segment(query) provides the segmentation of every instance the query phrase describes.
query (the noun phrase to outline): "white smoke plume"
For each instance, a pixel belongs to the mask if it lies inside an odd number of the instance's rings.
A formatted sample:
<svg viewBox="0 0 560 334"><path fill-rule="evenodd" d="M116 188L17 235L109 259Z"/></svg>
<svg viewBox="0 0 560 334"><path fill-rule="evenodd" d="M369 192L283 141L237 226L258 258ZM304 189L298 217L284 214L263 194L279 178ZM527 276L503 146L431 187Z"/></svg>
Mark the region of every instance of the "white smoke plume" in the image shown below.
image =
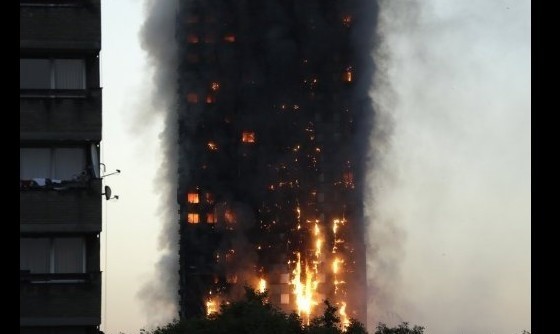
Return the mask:
<svg viewBox="0 0 560 334"><path fill-rule="evenodd" d="M368 276L370 293L368 329L372 333L379 321L394 325L403 321L424 326L429 334L466 333L519 333L530 328L530 186L531 89L530 84L531 4L529 0L466 1L446 0L407 1L403 0L381 0L378 31L381 40L374 55L378 69L372 94L377 114L371 153L370 187L366 204L369 226Z"/></svg>

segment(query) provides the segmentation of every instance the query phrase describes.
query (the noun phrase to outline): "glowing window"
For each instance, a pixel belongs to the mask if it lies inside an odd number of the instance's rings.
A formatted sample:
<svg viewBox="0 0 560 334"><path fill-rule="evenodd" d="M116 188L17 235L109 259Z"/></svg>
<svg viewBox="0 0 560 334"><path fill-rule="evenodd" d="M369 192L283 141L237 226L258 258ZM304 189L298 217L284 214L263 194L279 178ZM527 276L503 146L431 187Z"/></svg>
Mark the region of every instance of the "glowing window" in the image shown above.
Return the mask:
<svg viewBox="0 0 560 334"><path fill-rule="evenodd" d="M213 213L208 213L206 216L206 222L212 224L216 223L217 221L216 215Z"/></svg>
<svg viewBox="0 0 560 334"><path fill-rule="evenodd" d="M190 103L194 104L198 103L198 95L195 93L188 93L187 96L187 102Z"/></svg>
<svg viewBox="0 0 560 334"><path fill-rule="evenodd" d="M242 142L247 143L254 143L255 141L255 133L253 132L248 131L244 131L242 134Z"/></svg>
<svg viewBox="0 0 560 334"><path fill-rule="evenodd" d="M187 222L191 224L195 224L199 223L199 214L197 213L188 213L187 216Z"/></svg>
<svg viewBox="0 0 560 334"><path fill-rule="evenodd" d="M211 141L210 143L209 141L207 145L210 150L215 151L219 148L218 147L217 144Z"/></svg>
<svg viewBox="0 0 560 334"><path fill-rule="evenodd" d="M280 283L285 284L289 283L289 274L287 273L283 273L282 275L281 273L280 279Z"/></svg>
<svg viewBox="0 0 560 334"><path fill-rule="evenodd" d="M342 78L343 80L344 81L349 83L352 82L353 78L352 67L347 67L345 71L344 70Z"/></svg>
<svg viewBox="0 0 560 334"><path fill-rule="evenodd" d="M198 193L188 193L187 195L187 199L188 203L199 203L199 197Z"/></svg>
<svg viewBox="0 0 560 334"><path fill-rule="evenodd" d="M230 223L235 223L235 216L233 212L230 209L226 209L225 213L224 214L224 218L226 222L232 224Z"/></svg>
<svg viewBox="0 0 560 334"><path fill-rule="evenodd" d="M212 81L211 86L212 91L218 91L220 87L220 86L219 82L213 82Z"/></svg>
<svg viewBox="0 0 560 334"><path fill-rule="evenodd" d="M188 43L192 44L196 44L199 43L199 37L197 35L193 34L189 34L187 37L187 39Z"/></svg>
<svg viewBox="0 0 560 334"><path fill-rule="evenodd" d="M281 304L289 304L289 294L281 294Z"/></svg>
<svg viewBox="0 0 560 334"><path fill-rule="evenodd" d="M326 278L324 273L320 274L317 277L317 282L320 283L324 283L326 282Z"/></svg>
<svg viewBox="0 0 560 334"><path fill-rule="evenodd" d="M229 33L224 36L224 41L230 43L234 43L236 40L235 35L231 33Z"/></svg>
<svg viewBox="0 0 560 334"><path fill-rule="evenodd" d="M352 16L348 15L346 15L344 16L342 21L344 26L349 27L350 27L350 26L352 22Z"/></svg>
<svg viewBox="0 0 560 334"><path fill-rule="evenodd" d="M205 198L206 202L212 204L214 201L213 195L210 193L205 193Z"/></svg>
<svg viewBox="0 0 560 334"><path fill-rule="evenodd" d="M213 104L215 101L215 97L212 95L207 95L206 99L206 103L209 104Z"/></svg>

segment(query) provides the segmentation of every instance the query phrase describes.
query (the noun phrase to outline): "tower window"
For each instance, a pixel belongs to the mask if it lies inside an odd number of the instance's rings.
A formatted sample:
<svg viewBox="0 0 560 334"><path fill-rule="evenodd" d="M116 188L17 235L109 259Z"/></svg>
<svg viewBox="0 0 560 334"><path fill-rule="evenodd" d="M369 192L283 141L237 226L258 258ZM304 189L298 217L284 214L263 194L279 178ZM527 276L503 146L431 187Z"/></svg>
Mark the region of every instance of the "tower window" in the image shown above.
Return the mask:
<svg viewBox="0 0 560 334"><path fill-rule="evenodd" d="M187 102L193 104L199 103L198 102L198 95L195 93L188 93L187 96Z"/></svg>
<svg viewBox="0 0 560 334"><path fill-rule="evenodd" d="M236 38L234 34L232 33L227 33L224 37L224 41L230 43L234 43L236 40Z"/></svg>
<svg viewBox="0 0 560 334"><path fill-rule="evenodd" d="M187 37L187 42L190 44L195 44L199 43L199 37L197 35L193 34L189 34Z"/></svg>
<svg viewBox="0 0 560 334"><path fill-rule="evenodd" d="M198 213L188 213L187 216L187 222L191 224L198 224L200 222L199 215Z"/></svg>
<svg viewBox="0 0 560 334"><path fill-rule="evenodd" d="M207 223L212 224L216 223L217 221L216 215L213 213L208 213L206 216L207 219L206 220Z"/></svg>
<svg viewBox="0 0 560 334"><path fill-rule="evenodd" d="M199 203L199 197L198 193L188 193L187 195L187 199L188 203Z"/></svg>
<svg viewBox="0 0 560 334"><path fill-rule="evenodd" d="M242 142L245 143L254 143L255 141L255 133L250 131L244 131L242 134Z"/></svg>

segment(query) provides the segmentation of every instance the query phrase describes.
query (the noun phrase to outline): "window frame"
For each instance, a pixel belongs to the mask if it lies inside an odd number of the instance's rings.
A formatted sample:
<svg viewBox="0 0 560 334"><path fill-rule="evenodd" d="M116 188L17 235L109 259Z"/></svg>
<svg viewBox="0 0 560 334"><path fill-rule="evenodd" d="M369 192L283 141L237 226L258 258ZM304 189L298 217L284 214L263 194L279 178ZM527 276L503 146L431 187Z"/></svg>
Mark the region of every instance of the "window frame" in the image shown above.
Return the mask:
<svg viewBox="0 0 560 334"><path fill-rule="evenodd" d="M20 90L23 91L35 90L64 91L82 91L87 89L87 62L85 58L81 57L20 57ZM22 62L27 60L44 60L48 62L48 67L49 87L21 87L22 79L21 74ZM62 88L57 87L61 84L58 83L57 76L60 70L57 71L58 62L69 60L80 61L81 67L81 82L79 86L80 87Z"/></svg>
<svg viewBox="0 0 560 334"><path fill-rule="evenodd" d="M49 272L34 272L29 269L25 269L21 268L21 257L20 260L20 270L29 271L31 275L49 275L72 274L87 274L87 241L85 237L77 236L59 236L41 236L37 237L27 236L20 236L20 246L23 239L44 239L48 240L48 251L49 253L47 267ZM74 272L58 272L56 269L56 264L57 252L55 244L55 241L62 239L76 239L80 240L81 244L81 267L80 271Z"/></svg>

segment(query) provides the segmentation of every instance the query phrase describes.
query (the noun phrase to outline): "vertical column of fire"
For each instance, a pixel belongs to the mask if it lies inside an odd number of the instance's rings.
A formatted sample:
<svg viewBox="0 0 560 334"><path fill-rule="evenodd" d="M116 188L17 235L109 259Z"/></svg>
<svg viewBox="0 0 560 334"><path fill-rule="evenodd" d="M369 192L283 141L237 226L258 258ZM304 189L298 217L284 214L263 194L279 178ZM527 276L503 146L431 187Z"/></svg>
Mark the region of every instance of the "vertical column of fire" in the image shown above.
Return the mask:
<svg viewBox="0 0 560 334"><path fill-rule="evenodd" d="M345 267L345 259L338 246L344 243L344 240L339 236L338 232L340 227L343 226L346 221L343 217L342 219L333 219L333 242L332 253L333 257L332 264L332 268L334 291L335 304L339 307L339 313L343 327L348 326L349 320L346 311L347 303L345 299L346 291L346 282L344 279Z"/></svg>

